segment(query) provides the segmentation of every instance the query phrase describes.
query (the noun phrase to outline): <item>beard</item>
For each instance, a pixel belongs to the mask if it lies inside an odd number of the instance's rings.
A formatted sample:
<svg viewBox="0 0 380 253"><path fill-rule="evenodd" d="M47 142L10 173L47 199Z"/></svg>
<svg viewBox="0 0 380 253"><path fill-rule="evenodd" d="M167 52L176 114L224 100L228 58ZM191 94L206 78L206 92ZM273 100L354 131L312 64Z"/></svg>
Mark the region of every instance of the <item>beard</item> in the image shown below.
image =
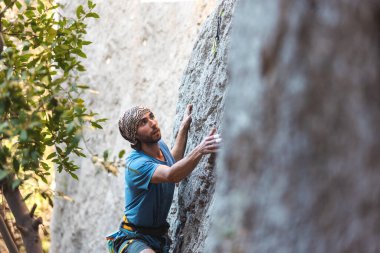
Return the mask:
<svg viewBox="0 0 380 253"><path fill-rule="evenodd" d="M140 136L140 141L147 144L156 144L161 138L161 133L159 128L154 130L153 130L151 134L149 135L144 136Z"/></svg>

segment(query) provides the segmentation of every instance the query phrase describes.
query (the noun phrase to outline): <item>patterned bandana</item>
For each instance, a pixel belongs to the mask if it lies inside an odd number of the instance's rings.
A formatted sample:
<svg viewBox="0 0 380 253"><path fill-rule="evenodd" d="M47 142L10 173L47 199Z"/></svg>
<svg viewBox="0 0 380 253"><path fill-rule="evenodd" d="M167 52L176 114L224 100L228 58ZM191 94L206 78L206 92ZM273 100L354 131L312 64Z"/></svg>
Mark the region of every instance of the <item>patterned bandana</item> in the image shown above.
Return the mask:
<svg viewBox="0 0 380 253"><path fill-rule="evenodd" d="M120 118L119 121L119 129L122 136L133 145L134 145L138 142L137 141L135 137L136 135L139 122L144 115L149 112L151 110L147 108L142 106L134 106L126 111Z"/></svg>

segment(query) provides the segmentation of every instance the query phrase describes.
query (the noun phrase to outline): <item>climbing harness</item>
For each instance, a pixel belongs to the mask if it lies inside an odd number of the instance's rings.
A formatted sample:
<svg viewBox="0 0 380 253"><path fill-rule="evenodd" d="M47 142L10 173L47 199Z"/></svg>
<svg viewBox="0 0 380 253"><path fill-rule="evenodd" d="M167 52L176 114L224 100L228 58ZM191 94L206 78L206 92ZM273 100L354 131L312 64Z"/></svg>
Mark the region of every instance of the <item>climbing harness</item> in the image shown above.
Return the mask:
<svg viewBox="0 0 380 253"><path fill-rule="evenodd" d="M169 224L166 222L164 225L157 228L137 226L129 222L126 216L124 214L123 220L120 226L120 230L106 237L109 253L123 253L134 240L141 240L149 245L143 237L139 234L152 236L160 238L161 243L162 247L160 250L155 249L157 253L169 253L170 246L171 242L167 235L169 227ZM135 232L136 234L131 235L122 231L124 230L131 232Z"/></svg>
<svg viewBox="0 0 380 253"><path fill-rule="evenodd" d="M167 222L162 226L156 228L150 227L145 227L137 226L129 222L126 216L124 214L123 219L123 221L121 225L122 228L127 230L129 231L136 232L147 235L158 237L163 236L168 233L169 225Z"/></svg>
<svg viewBox="0 0 380 253"><path fill-rule="evenodd" d="M120 237L116 239L116 234L117 236L118 232L106 237L108 245L108 249L110 253L123 253L128 247L135 239L129 239L124 237Z"/></svg>

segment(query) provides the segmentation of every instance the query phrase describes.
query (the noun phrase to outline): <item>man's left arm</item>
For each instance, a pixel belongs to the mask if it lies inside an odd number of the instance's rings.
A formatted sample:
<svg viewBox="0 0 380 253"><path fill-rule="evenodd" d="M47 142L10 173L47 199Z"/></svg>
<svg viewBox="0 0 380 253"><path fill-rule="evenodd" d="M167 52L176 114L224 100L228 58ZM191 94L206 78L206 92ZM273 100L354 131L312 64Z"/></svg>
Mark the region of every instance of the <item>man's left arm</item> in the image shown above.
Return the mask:
<svg viewBox="0 0 380 253"><path fill-rule="evenodd" d="M180 127L173 147L171 151L172 154L175 160L177 161L181 160L184 156L185 151L187 142L188 134L188 133L192 119L191 114L192 110L192 106L190 103L187 107Z"/></svg>

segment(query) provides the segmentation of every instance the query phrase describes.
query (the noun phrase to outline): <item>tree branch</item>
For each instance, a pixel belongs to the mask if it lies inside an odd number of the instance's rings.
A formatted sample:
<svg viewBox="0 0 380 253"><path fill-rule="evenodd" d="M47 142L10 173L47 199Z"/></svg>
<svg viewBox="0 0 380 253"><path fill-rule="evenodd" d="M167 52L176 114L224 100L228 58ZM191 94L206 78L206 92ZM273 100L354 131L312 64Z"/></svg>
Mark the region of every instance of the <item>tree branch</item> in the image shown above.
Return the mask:
<svg viewBox="0 0 380 253"><path fill-rule="evenodd" d="M0 13L0 18L2 18L7 9L8 9L13 6L13 4L18 0L15 0L13 1L3 9Z"/></svg>
<svg viewBox="0 0 380 253"><path fill-rule="evenodd" d="M0 232L8 249L9 253L18 253L18 250L16 245L11 235L11 232L9 231L3 218L3 215L0 214Z"/></svg>
<svg viewBox="0 0 380 253"><path fill-rule="evenodd" d="M38 229L39 225L42 225L43 222L42 217L37 217L39 218L34 219L32 223L32 227L35 229Z"/></svg>
<svg viewBox="0 0 380 253"><path fill-rule="evenodd" d="M33 217L34 215L34 213L37 207L37 204L34 204L31 210L29 215L31 216L29 217Z"/></svg>

